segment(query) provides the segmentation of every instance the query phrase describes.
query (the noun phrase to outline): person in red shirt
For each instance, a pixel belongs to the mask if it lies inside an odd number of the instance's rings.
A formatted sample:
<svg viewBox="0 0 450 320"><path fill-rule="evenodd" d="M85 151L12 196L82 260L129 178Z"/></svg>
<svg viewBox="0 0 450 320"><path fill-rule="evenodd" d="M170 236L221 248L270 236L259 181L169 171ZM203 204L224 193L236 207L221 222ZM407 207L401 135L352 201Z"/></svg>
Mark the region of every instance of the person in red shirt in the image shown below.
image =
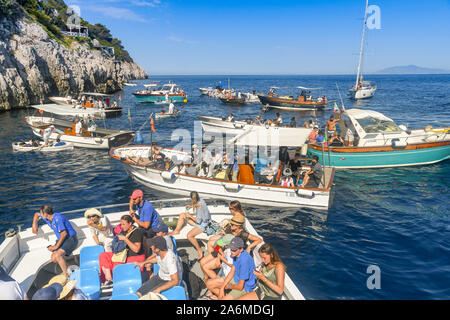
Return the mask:
<svg viewBox="0 0 450 320"><path fill-rule="evenodd" d="M308 137L308 141L311 145L312 144L316 142L316 138L319 136L318 133L318 127L319 126L315 125L313 130Z"/></svg>

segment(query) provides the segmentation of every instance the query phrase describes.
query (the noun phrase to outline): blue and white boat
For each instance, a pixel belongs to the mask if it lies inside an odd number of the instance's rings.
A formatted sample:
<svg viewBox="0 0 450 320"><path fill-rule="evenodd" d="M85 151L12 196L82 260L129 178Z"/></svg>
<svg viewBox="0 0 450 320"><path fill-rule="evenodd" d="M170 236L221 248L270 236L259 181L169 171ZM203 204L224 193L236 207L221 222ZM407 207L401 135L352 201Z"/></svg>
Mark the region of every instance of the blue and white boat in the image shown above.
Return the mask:
<svg viewBox="0 0 450 320"><path fill-rule="evenodd" d="M178 102L182 102L187 103L187 96L185 92L179 86L172 82L170 82L160 87L150 87L146 90L135 92L133 94L139 102L147 102L154 103L165 102L169 103L171 101L175 103Z"/></svg>
<svg viewBox="0 0 450 320"><path fill-rule="evenodd" d="M320 163L337 168L373 168L424 165L439 162L450 158L450 140L449 127L434 128L428 125L423 129L408 130L404 125L397 126L393 120L376 111L356 109L351 109L342 113L339 126L344 136L350 130L354 137L353 145L344 146L324 146L317 144L308 144L308 156L318 155Z"/></svg>

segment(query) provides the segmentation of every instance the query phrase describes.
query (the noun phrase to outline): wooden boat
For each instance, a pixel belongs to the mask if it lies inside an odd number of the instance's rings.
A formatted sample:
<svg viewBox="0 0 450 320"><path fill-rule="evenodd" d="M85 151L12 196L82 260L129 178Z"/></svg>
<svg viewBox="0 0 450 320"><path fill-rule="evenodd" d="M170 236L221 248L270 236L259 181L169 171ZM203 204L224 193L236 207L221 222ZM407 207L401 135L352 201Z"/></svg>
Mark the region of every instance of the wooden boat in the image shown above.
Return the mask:
<svg viewBox="0 0 450 320"><path fill-rule="evenodd" d="M53 152L69 150L73 150L74 147L72 143L66 142L59 146L51 145L42 148L38 147L26 146L21 145L20 142L13 142L12 145L13 151L18 152L29 152L33 151L48 152ZM42 146L44 145L44 141L40 141L39 143L41 147Z"/></svg>
<svg viewBox="0 0 450 320"><path fill-rule="evenodd" d="M281 97L273 95L272 96L268 95L264 95L258 94L258 97L262 105L267 107L272 108L287 110L298 110L307 109L307 110L324 108L326 105L326 101L322 101L320 102L316 100L312 100L310 101L302 99L302 96L296 99L293 97Z"/></svg>
<svg viewBox="0 0 450 320"><path fill-rule="evenodd" d="M318 155L320 163L337 168L376 168L421 165L435 163L450 158L450 128L433 128L429 126L424 129L408 130L404 125L397 126L393 120L376 111L356 109L350 109L341 114L341 120L339 124L341 131L347 130L343 123L345 120L354 136L354 143L350 146L332 146L323 148L317 144L308 144L308 156Z"/></svg>
<svg viewBox="0 0 450 320"><path fill-rule="evenodd" d="M50 136L50 141L55 141L59 138L62 142L71 143L76 147L94 149L108 149L128 144L134 141L135 134L134 131L122 130L115 130L100 128L98 126L94 132L84 131L81 136L75 135L75 124L70 121L47 117L33 116L25 117L25 121L32 130L35 135L42 138L44 129L45 129L51 125L54 125L56 129Z"/></svg>
<svg viewBox="0 0 450 320"><path fill-rule="evenodd" d="M20 226L8 231L4 240L0 245L0 262L6 273L19 283L20 287L27 297L31 299L35 292L46 284L53 277L61 272L59 266L50 260L51 252L46 248L56 242L56 238L52 229L46 224L39 228L38 234L33 234L31 228L21 230ZM77 232L78 246L66 260L69 270L73 270L70 275L70 279L76 280L76 287L80 289L91 299L110 300L113 294L113 288L99 285L99 280L93 279L86 279L80 271L81 249L96 246L89 227L86 223L86 219L82 216L86 209L79 209L68 212L62 212L69 220L71 224ZM175 236L177 252L183 264L191 265L191 268L183 268L203 279L203 275L198 261L194 262L197 252L187 239L187 234L193 227L188 225L182 229L180 234ZM159 214L165 223L173 228L180 212L184 212L189 199L172 199L152 201ZM128 214L129 203L97 207L110 221L113 226L119 225L121 216ZM232 217L229 212L228 205L216 201L212 203L207 200L208 207L213 221L219 222ZM304 297L287 273L285 279L285 287L282 298L284 300L304 300ZM186 288L191 287L188 279L192 278L187 274L183 276L185 292L187 300L196 300L206 293L206 288L202 289L198 295L194 296L190 295ZM208 237L204 232L196 237L201 247L207 252L206 245ZM247 218L244 227L249 233L260 237ZM126 298L131 299L129 294ZM285 258L281 254L281 259Z"/></svg>
<svg viewBox="0 0 450 320"><path fill-rule="evenodd" d="M166 118L175 117L179 115L181 111L180 110L176 110L174 113L170 113L166 112L156 113L155 116L155 120L158 120Z"/></svg>
<svg viewBox="0 0 450 320"><path fill-rule="evenodd" d="M275 185L255 184L247 184L220 179L195 176L179 173L174 173L149 166L144 163L137 164L135 159L148 157L152 146L130 146L111 149L109 154L112 158L121 162L129 175L138 182L155 189L174 194L187 195L194 190L204 197L230 200L235 200L254 205L264 205L278 207L308 207L323 210L327 210L329 206L331 188L333 184L334 168L325 168L324 178L319 188L299 187L292 188ZM164 148L160 152L171 158L176 157L178 161L190 163L190 153L186 151ZM310 168L305 166L305 170Z"/></svg>
<svg viewBox="0 0 450 320"><path fill-rule="evenodd" d="M222 103L230 105L245 105L246 103L246 102L245 98L241 97L242 98L232 96L230 97L224 97L219 98L222 102Z"/></svg>

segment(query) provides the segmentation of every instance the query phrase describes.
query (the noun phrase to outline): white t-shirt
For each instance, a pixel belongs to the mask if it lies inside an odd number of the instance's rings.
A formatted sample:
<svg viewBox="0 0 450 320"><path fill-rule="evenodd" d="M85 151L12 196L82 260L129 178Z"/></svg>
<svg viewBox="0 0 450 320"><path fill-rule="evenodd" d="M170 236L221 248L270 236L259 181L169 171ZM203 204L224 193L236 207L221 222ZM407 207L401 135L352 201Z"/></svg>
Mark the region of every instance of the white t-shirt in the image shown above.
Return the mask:
<svg viewBox="0 0 450 320"><path fill-rule="evenodd" d="M178 279L181 280L182 276L182 268L181 263L172 250L168 250L167 254L165 256L161 261L161 257L159 255L155 255L160 268L158 274L159 277L164 280L169 281L171 280L170 276L178 272Z"/></svg>
<svg viewBox="0 0 450 320"><path fill-rule="evenodd" d="M75 128L75 133L78 134L76 135L81 134L82 129L82 125L80 121L76 123Z"/></svg>
<svg viewBox="0 0 450 320"><path fill-rule="evenodd" d="M231 255L231 251L228 247L224 252L224 257L227 262L232 265L233 265L233 259ZM231 271L231 267L226 264L223 261L222 264L222 268L224 275L225 278L229 273Z"/></svg>
<svg viewBox="0 0 450 320"><path fill-rule="evenodd" d="M168 112L170 113L174 113L174 104L172 103L170 103Z"/></svg>
<svg viewBox="0 0 450 320"><path fill-rule="evenodd" d="M93 227L89 227L91 231L92 236L96 235L101 243L103 243L105 250L105 252L112 252L112 243L114 235L113 233L113 229L109 220L106 216L100 219L98 226L103 227L101 226L106 226L107 229L105 231L101 231Z"/></svg>
<svg viewBox="0 0 450 320"><path fill-rule="evenodd" d="M49 138L53 131L53 129L49 127L50 128L46 128L44 131L43 136L44 140L47 140Z"/></svg>

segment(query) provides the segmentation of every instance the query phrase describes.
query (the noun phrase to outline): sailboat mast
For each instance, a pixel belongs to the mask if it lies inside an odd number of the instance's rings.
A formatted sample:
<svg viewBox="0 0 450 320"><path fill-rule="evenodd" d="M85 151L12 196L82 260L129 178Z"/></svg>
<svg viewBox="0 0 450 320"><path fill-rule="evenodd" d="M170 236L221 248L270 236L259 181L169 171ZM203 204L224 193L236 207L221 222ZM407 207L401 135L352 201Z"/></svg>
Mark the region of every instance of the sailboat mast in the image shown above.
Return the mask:
<svg viewBox="0 0 450 320"><path fill-rule="evenodd" d="M368 0L366 0L365 14L363 26L362 37L361 45L360 50L360 54L357 72L357 75L355 84L355 88L357 88L361 71L361 67L363 55L364 46L365 38L366 26L367 18Z"/></svg>

